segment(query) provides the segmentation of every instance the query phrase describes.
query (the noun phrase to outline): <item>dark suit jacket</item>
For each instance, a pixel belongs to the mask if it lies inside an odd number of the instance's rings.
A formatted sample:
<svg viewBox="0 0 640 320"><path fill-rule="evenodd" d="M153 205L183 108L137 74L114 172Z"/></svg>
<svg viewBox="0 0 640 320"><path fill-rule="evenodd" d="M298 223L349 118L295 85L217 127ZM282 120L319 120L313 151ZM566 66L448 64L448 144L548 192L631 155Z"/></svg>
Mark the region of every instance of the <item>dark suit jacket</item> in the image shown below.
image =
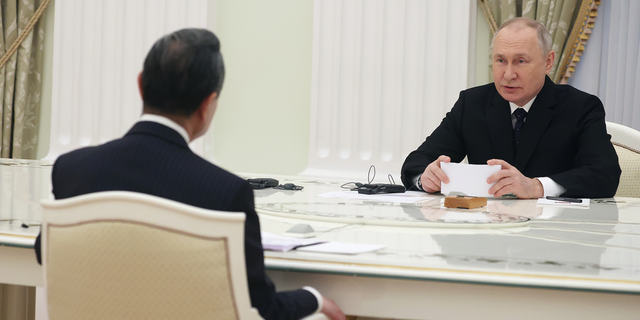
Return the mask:
<svg viewBox="0 0 640 320"><path fill-rule="evenodd" d="M441 123L419 148L408 155L402 167L402 180L407 188L413 186L413 178L424 172L426 166L443 154L451 157L452 162L461 162L466 155L470 164L484 164L491 159L502 159L513 165L526 177L549 177L567 190L562 196L598 198L613 196L617 189L621 172L617 156L607 133L604 119L605 113L602 103L597 97L580 91L568 85L556 85L547 77L544 85L530 109L521 133L519 146L515 147L509 103L498 93L493 83L462 91L457 102Z"/></svg>
<svg viewBox="0 0 640 320"><path fill-rule="evenodd" d="M54 165L52 176L53 192L56 199L63 199L89 193L114 190L140 192L207 209L241 212L246 212L245 235L245 255L249 289L252 306L258 309L264 319L298 319L314 312L318 306L315 296L306 290L300 290L276 293L275 287L265 273L264 261L259 221L254 205L253 191L246 181L212 164L193 153L179 133L163 125L152 122L139 122L121 139L112 141L100 146L80 149L61 156ZM36 243L36 250L39 258L40 243Z"/></svg>

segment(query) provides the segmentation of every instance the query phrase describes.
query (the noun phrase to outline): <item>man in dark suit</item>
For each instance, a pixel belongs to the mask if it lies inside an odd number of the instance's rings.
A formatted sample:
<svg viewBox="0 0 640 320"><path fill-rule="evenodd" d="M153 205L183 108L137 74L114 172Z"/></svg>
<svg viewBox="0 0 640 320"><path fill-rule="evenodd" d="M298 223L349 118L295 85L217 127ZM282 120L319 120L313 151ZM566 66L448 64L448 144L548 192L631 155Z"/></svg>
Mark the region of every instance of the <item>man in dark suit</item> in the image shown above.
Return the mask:
<svg viewBox="0 0 640 320"><path fill-rule="evenodd" d="M492 57L494 83L462 91L457 102L441 123L419 148L407 156L402 169L402 180L406 187L432 192L440 191L441 183L448 183L449 179L440 168L440 162L461 162L466 155L470 164L502 165L502 169L487 180L489 184L496 183L488 192L496 197L513 193L519 198L536 198L547 196L587 197L591 198L612 197L617 189L621 172L616 154L606 130L604 107L598 98L566 85L556 85L548 77L556 55L551 49L551 36L544 26L532 19L518 18L505 22L494 36Z"/></svg>
<svg viewBox="0 0 640 320"><path fill-rule="evenodd" d="M253 192L248 182L218 167L196 155L189 149L188 142L204 134L207 130L215 111L224 76L224 66L217 37L209 31L202 29L184 29L163 37L154 44L144 63L144 69L138 78L140 90L144 104L142 117L124 137L99 146L80 149L61 156L57 159L52 172L53 193L58 200L90 193L115 190L139 192L153 195L207 209L246 213L245 232L245 248L246 266L251 302L264 319L298 319L316 312L323 312L332 319L345 319L344 315L333 301L322 297L315 289L308 287L299 290L276 293L274 285L265 274L264 260L258 215L255 210ZM38 242L36 250L41 249Z"/></svg>

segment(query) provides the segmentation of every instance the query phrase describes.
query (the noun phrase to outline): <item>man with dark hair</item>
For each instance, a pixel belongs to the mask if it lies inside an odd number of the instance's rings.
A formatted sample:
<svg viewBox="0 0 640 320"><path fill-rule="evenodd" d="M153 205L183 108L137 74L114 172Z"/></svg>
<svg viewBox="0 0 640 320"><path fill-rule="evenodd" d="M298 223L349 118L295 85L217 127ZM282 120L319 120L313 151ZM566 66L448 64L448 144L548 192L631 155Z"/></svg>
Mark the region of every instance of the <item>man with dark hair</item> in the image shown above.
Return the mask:
<svg viewBox="0 0 640 320"><path fill-rule="evenodd" d="M587 197L592 198L611 197L616 193L621 172L617 156L606 131L604 107L598 98L566 85L555 85L547 75L551 71L556 54L551 49L551 36L543 25L533 19L517 18L505 22L494 35L492 59L494 83L462 91L457 102L441 123L419 148L407 156L402 169L402 180L406 187L431 192L441 191L441 184L450 182L439 166L441 162L461 162L466 155L470 164L500 165L502 169L487 179L488 184L496 183L489 190L489 194L500 197L506 194L514 194L519 198L536 198L547 196Z"/></svg>
<svg viewBox="0 0 640 320"><path fill-rule="evenodd" d="M332 319L345 319L344 315L334 302L321 296L315 289L308 287L299 290L277 293L273 284L266 275L261 241L259 220L255 210L253 192L248 182L216 166L193 153L188 146L188 142L198 138L206 132L212 120L224 78L224 66L217 37L207 29L183 29L163 37L153 45L144 63L144 69L137 79L144 104L142 117L124 137L99 146L79 149L59 157L54 165L52 174L53 194L58 200L90 193L116 190L139 192L157 196L202 208L222 211L245 212L245 248L246 266L251 303L264 319L298 319L316 312L323 312ZM35 247L40 261L39 237Z"/></svg>

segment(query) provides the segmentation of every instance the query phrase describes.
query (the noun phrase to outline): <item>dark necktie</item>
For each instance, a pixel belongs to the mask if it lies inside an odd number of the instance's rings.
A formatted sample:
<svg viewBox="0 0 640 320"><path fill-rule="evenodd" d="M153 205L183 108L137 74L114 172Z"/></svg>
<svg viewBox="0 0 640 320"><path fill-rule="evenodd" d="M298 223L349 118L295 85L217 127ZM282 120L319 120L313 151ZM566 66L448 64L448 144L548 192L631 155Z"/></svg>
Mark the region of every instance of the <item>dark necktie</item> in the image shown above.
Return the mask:
<svg viewBox="0 0 640 320"><path fill-rule="evenodd" d="M516 118L516 123L514 129L514 135L516 147L518 145L521 132L523 128L524 124L524 120L526 116L527 112L522 108L518 108L514 111L513 115L514 114Z"/></svg>

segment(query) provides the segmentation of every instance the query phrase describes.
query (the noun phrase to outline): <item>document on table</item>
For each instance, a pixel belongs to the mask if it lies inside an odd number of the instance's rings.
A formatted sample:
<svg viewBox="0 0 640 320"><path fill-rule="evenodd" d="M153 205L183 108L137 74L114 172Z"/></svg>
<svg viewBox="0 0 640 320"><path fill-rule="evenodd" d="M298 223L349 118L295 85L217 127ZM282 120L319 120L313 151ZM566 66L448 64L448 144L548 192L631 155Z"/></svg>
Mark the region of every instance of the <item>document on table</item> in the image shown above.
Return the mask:
<svg viewBox="0 0 640 320"><path fill-rule="evenodd" d="M322 243L326 242L325 240L313 239L304 239L281 236L276 235L266 232L262 231L261 234L263 249L267 250L283 252L287 252L299 247Z"/></svg>
<svg viewBox="0 0 640 320"><path fill-rule="evenodd" d="M267 232L261 232L263 249L272 251L287 252L293 250L311 252L345 254L356 254L375 251L387 247L384 245L377 245L359 244L335 242L327 242L326 240L312 239L302 239L275 235Z"/></svg>
<svg viewBox="0 0 640 320"><path fill-rule="evenodd" d="M442 183L441 186L441 193L446 194L453 192L459 192L469 196L484 197L493 197L488 191L493 185L486 182L489 177L495 173L501 170L501 166L497 165L490 166L488 165L478 165L455 163L447 163L441 162L441 168L450 180L448 184Z"/></svg>
<svg viewBox="0 0 640 320"><path fill-rule="evenodd" d="M338 191L330 192L318 195L319 197L330 198L352 199L359 200L364 200L384 202L407 203L413 203L432 199L436 196L431 196L424 192L414 191L407 191L404 193L373 194L361 194L356 191L348 191Z"/></svg>
<svg viewBox="0 0 640 320"><path fill-rule="evenodd" d="M321 253L346 254L352 254L350 255L377 251L387 246L385 245L356 244L352 243L329 242L320 244L314 245L297 248L296 251L312 252Z"/></svg>

